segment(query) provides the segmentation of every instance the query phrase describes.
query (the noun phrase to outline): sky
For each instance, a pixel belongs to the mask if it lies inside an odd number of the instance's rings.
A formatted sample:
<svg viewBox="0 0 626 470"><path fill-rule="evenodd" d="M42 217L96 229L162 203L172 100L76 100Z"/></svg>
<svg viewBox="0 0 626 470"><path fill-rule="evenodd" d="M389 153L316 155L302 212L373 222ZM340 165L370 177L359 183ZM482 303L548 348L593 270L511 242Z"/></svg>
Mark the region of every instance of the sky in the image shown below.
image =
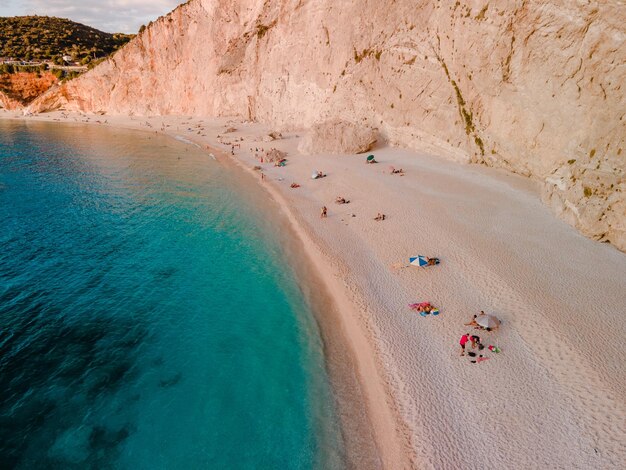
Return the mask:
<svg viewBox="0 0 626 470"><path fill-rule="evenodd" d="M136 33L142 24L146 24L169 12L186 0L0 0L0 16L22 16L26 15L55 16L69 19L95 28L107 32Z"/></svg>

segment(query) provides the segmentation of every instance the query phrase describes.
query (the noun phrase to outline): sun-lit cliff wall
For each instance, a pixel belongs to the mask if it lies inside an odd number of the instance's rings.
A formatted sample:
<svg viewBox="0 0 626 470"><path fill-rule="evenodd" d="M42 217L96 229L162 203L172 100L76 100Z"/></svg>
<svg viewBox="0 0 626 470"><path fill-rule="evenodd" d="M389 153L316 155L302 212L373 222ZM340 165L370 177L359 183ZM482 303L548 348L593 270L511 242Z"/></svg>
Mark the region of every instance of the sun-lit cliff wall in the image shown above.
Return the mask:
<svg viewBox="0 0 626 470"><path fill-rule="evenodd" d="M236 115L273 124L280 129L306 128L322 120L341 118L375 126L391 144L430 151L463 161L480 162L530 176L543 183L543 199L562 217L590 237L609 241L626 250L626 142L626 102L623 88L626 83L626 9L620 1L588 2L565 0L510 0L506 1L400 0L387 2L365 0L192 0L149 26L142 34L94 70L39 98L30 110L39 111L57 108L124 114Z"/></svg>

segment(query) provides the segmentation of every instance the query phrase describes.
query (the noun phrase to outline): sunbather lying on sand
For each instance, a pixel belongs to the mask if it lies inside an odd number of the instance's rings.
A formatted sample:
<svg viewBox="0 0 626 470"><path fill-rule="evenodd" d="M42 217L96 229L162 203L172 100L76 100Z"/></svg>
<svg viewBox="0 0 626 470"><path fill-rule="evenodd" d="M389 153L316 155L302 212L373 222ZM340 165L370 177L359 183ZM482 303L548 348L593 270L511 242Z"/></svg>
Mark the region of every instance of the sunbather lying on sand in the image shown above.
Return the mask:
<svg viewBox="0 0 626 470"><path fill-rule="evenodd" d="M335 200L336 203L339 204L346 204L350 203L350 201L345 199L345 198L338 196L337 196Z"/></svg>
<svg viewBox="0 0 626 470"><path fill-rule="evenodd" d="M498 327L497 325L493 328L489 327L485 327L477 323L476 328L477 329L489 332L493 331L493 329ZM482 310L478 316L475 315L474 318L476 319L486 316L485 312L483 311Z"/></svg>
<svg viewBox="0 0 626 470"><path fill-rule="evenodd" d="M378 213L376 217L373 219L376 221L380 221L385 220L386 216L384 215L386 214Z"/></svg>
<svg viewBox="0 0 626 470"><path fill-rule="evenodd" d="M290 187L296 189L294 188L298 188L301 186L297 183L292 183L290 186Z"/></svg>
<svg viewBox="0 0 626 470"><path fill-rule="evenodd" d="M463 324L466 326L470 326L478 328L480 328L480 326L476 321L477 315L474 315L472 319L469 323Z"/></svg>
<svg viewBox="0 0 626 470"><path fill-rule="evenodd" d="M440 263L438 258L428 258L427 266L433 266Z"/></svg>

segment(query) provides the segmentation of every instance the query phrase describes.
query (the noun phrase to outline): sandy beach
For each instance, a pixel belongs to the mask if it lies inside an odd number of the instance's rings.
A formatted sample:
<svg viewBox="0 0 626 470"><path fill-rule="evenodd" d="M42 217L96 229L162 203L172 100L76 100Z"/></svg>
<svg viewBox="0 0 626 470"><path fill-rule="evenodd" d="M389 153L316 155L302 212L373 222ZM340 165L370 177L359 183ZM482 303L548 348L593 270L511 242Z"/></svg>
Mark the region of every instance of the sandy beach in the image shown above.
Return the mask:
<svg viewBox="0 0 626 470"><path fill-rule="evenodd" d="M283 133L283 137L270 143L263 140L273 129L235 119L219 118L83 116L58 112L23 118L19 113L0 110L0 118L88 123L157 132L202 147L222 161L233 162L256 177L286 215L333 302L335 328L347 342L367 406L367 413L384 468L623 468L626 463L626 322L626 255L610 245L589 240L552 215L540 201L538 189L531 180L499 170L456 163L434 156L381 145L372 151L379 164L365 165L365 155L298 155L297 148L302 133ZM467 332L480 335L484 344L498 346L502 352L480 351L488 360L477 364L460 355L459 338ZM495 332L478 332L463 325L482 310L498 317L503 323ZM287 152L287 164L281 168L254 158L273 147ZM442 311L438 316L421 317L407 307L411 302L429 301ZM439 256L441 264L430 268L407 267L409 256ZM310 179L314 169L328 174L324 179ZM402 168L405 175L392 174L389 167ZM328 207L328 218L320 218L320 207ZM342 363L343 357L327 357L328 362ZM376 213L385 213L385 221L374 221ZM335 205L337 195L351 203Z"/></svg>

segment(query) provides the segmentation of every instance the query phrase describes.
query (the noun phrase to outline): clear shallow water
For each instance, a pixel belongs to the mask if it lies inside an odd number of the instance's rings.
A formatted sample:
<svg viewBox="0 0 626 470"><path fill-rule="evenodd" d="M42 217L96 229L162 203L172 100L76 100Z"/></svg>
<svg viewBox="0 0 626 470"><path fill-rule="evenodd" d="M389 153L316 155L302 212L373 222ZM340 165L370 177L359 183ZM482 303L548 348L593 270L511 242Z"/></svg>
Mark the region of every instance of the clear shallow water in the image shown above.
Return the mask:
<svg viewBox="0 0 626 470"><path fill-rule="evenodd" d="M12 468L298 468L343 468L343 448L323 359L320 337L308 306L285 259L273 223L260 216L251 196L241 195L241 184L229 171L193 147L152 135L79 126L0 121L0 466Z"/></svg>

